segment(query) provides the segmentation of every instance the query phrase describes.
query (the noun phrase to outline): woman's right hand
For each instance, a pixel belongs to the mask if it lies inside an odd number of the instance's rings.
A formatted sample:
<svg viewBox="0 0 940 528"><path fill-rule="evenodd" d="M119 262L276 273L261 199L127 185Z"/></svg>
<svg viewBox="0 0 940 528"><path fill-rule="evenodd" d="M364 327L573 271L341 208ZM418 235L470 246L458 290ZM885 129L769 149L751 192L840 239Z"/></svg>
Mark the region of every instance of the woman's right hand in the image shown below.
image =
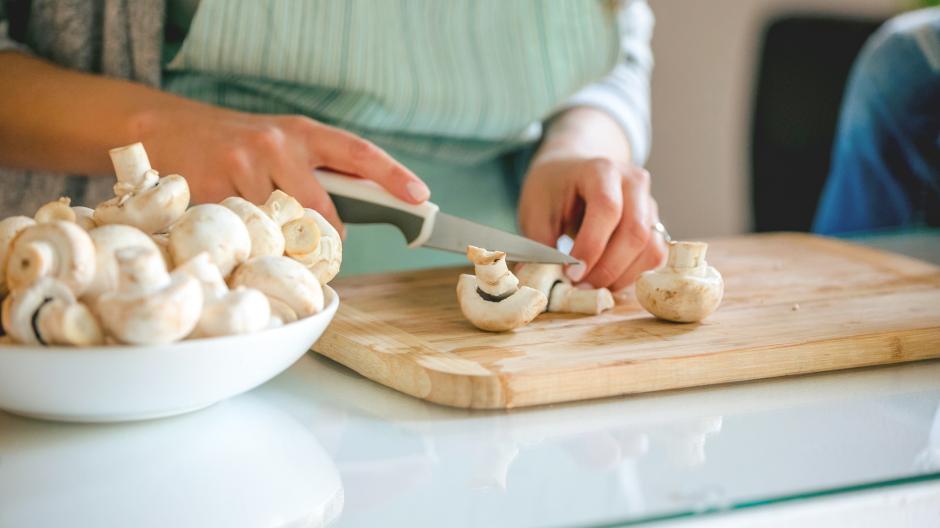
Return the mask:
<svg viewBox="0 0 940 528"><path fill-rule="evenodd" d="M152 164L163 174L179 173L188 179L193 203L222 201L227 196L239 195L255 203L263 203L274 189L280 189L298 199L304 206L317 210L344 234L344 229L331 199L312 174L313 169L328 168L342 173L375 181L398 198L414 204L428 200L430 190L419 178L377 146L351 133L302 116L251 114L195 103L184 108L145 112L135 119L134 125L150 156Z"/></svg>

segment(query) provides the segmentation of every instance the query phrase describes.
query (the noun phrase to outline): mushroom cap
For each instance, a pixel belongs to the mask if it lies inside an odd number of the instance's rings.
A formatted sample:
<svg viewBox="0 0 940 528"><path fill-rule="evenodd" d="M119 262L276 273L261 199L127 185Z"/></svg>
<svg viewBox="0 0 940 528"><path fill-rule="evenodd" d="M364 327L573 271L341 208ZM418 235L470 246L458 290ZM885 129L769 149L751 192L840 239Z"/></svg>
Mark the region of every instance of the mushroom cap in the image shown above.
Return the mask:
<svg viewBox="0 0 940 528"><path fill-rule="evenodd" d="M326 284L334 278L340 270L342 261L342 238L336 229L321 215L313 209L303 209L303 216L285 224L282 229L285 235L286 245L285 250L288 256L302 263L317 277L321 284Z"/></svg>
<svg viewBox="0 0 940 528"><path fill-rule="evenodd" d="M233 211L244 223L248 231L251 242L251 249L249 258L266 255L283 255L285 248L285 238L280 227L274 220L258 207L247 200L239 197L229 197L222 201L221 205Z"/></svg>
<svg viewBox="0 0 940 528"><path fill-rule="evenodd" d="M51 223L37 224L23 229L14 240L12 247L7 257L7 284L10 289L17 289L29 284L44 276L49 276L59 279L77 295L81 295L94 278L95 270L95 248L89 234L72 222L56 221Z"/></svg>
<svg viewBox="0 0 940 528"><path fill-rule="evenodd" d="M204 251L208 252L213 263L217 266L224 277L228 277L234 268L248 259L251 251L251 239L247 228L238 215L227 208L217 204L204 204L191 207L171 228L169 238L169 249L173 262L180 263L185 262Z"/></svg>
<svg viewBox="0 0 940 528"><path fill-rule="evenodd" d="M151 234L151 240L153 241L160 252L166 266L168 270L175 267L172 257L169 250L169 235L165 233Z"/></svg>
<svg viewBox="0 0 940 528"><path fill-rule="evenodd" d="M85 230L89 231L97 227L97 224L94 219L94 210L90 208L82 206L73 206L71 209L75 216L75 223Z"/></svg>
<svg viewBox="0 0 940 528"><path fill-rule="evenodd" d="M40 207L34 215L34 219L39 223L47 223L57 221L76 222L76 214L70 206L71 199L67 197L61 197L56 200L47 203Z"/></svg>
<svg viewBox="0 0 940 528"><path fill-rule="evenodd" d="M42 344L34 326L34 318L42 307L47 303L54 300L62 301L66 304L74 304L76 299L71 289L65 283L50 277L41 277L35 281L21 288L14 289L4 301L2 313L2 324L5 331L17 342L25 344Z"/></svg>
<svg viewBox="0 0 940 528"><path fill-rule="evenodd" d="M110 335L124 343L135 344L161 344L176 341L190 334L198 323L203 306L202 287L196 279L185 273L174 273L156 287L141 283L147 275L160 272L155 268L157 261L162 267L162 260L156 251L137 247L121 249L116 254L121 276L119 290L104 293L100 296L96 306L102 324Z"/></svg>
<svg viewBox="0 0 940 528"><path fill-rule="evenodd" d="M243 264L234 272L231 281L232 287L243 286L261 291L273 302L280 301L289 307L300 319L319 312L323 309L324 299L321 284L307 268L295 260L281 256L263 256L254 258Z"/></svg>
<svg viewBox="0 0 940 528"><path fill-rule="evenodd" d="M8 291L6 279L6 267L7 255L12 246L13 241L20 231L37 223L33 219L25 216L12 216L0 221L0 297L3 297Z"/></svg>
<svg viewBox="0 0 940 528"><path fill-rule="evenodd" d="M723 281L719 272L713 267L705 265L690 269L695 270L694 274L679 272L667 267L642 273L636 284L636 297L643 308L659 318L676 322L697 322L711 314L720 304L723 294Z"/></svg>
<svg viewBox="0 0 940 528"><path fill-rule="evenodd" d="M152 187L133 190L101 203L95 209L94 220L98 225L113 224L122 224L134 226L149 234L163 232L185 212L190 200L190 190L184 177L177 175L170 175L159 179Z"/></svg>
<svg viewBox="0 0 940 528"><path fill-rule="evenodd" d="M212 262L208 252L202 252L197 255L176 268L175 272L186 273L192 276L199 281L202 286L205 302L207 302L220 299L227 294L229 290L218 268Z"/></svg>
<svg viewBox="0 0 940 528"><path fill-rule="evenodd" d="M270 306L267 297L258 290L241 287L237 287L218 299L205 304L200 318L192 337L210 337L245 334L259 331L268 327L271 316Z"/></svg>
<svg viewBox="0 0 940 528"><path fill-rule="evenodd" d="M265 204L259 207L280 227L287 223L303 216L304 212L304 208L296 199L280 190L274 190L269 196Z"/></svg>
<svg viewBox="0 0 940 528"><path fill-rule="evenodd" d="M84 294L85 299L93 300L105 292L114 290L118 288L119 274L116 253L120 250L133 247L143 247L158 251L159 249L151 237L139 229L128 225L112 224L95 228L88 232L94 244L96 265L94 277Z"/></svg>
<svg viewBox="0 0 940 528"><path fill-rule="evenodd" d="M463 314L474 325L482 330L498 332L511 330L529 323L537 316L545 310L547 303L547 298L541 291L525 286L521 287L514 293L502 300L497 302L485 300L479 294L477 290L479 286L477 277L463 273L459 279L457 287L457 298Z"/></svg>

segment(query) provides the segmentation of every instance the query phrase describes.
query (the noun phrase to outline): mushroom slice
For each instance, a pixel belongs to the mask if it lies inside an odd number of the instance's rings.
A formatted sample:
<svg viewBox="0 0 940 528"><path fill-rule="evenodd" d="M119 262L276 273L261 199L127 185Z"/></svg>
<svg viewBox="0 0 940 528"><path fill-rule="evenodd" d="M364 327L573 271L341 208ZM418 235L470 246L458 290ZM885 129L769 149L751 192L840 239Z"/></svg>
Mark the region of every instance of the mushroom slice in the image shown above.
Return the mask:
<svg viewBox="0 0 940 528"><path fill-rule="evenodd" d="M110 156L116 172L117 182L114 187L115 197L98 205L95 210L94 219L97 224L122 224L134 226L149 234L163 232L186 211L190 198L190 190L184 177L177 175L171 175L161 178L157 172L151 168L146 152L141 142L110 150Z"/></svg>
<svg viewBox="0 0 940 528"><path fill-rule="evenodd" d="M126 225L115 224L98 227L88 232L94 244L95 252L95 276L84 293L83 297L93 308L98 297L106 292L117 290L119 279L119 273L117 261L115 256L116 252L122 249L132 247L141 247L149 249L158 250L157 246L150 236L137 228Z"/></svg>
<svg viewBox="0 0 940 528"><path fill-rule="evenodd" d="M8 292L6 276L6 271L7 255L12 248L12 242L19 233L26 228L37 224L34 220L25 216L13 216L0 221L0 299Z"/></svg>
<svg viewBox="0 0 940 528"><path fill-rule="evenodd" d="M2 323L5 330L16 342L27 344L87 346L103 343L103 336L99 323L85 305L77 301L70 288L60 281L49 277L44 277L23 288L14 290L4 302Z"/></svg>
<svg viewBox="0 0 940 528"><path fill-rule="evenodd" d="M304 209L303 216L287 223L282 227L286 242L285 253L290 257L305 265L317 278L321 284L326 284L333 279L340 270L342 259L342 239L334 227L321 215L313 209Z"/></svg>
<svg viewBox="0 0 940 528"><path fill-rule="evenodd" d="M518 287L518 280L507 267L504 252L491 251L468 245L467 258L474 263L476 275L462 274L458 280L457 291L457 298L463 314L470 322L482 330L498 332L511 330L529 323L546 308L548 301L546 295L540 291L527 286Z"/></svg>
<svg viewBox="0 0 940 528"><path fill-rule="evenodd" d="M222 201L221 205L229 209L239 216L244 223L251 239L251 245L250 258L266 255L283 255L285 248L285 239L280 227L276 222L261 209L245 199L238 197L229 197Z"/></svg>
<svg viewBox="0 0 940 528"><path fill-rule="evenodd" d="M636 284L636 295L639 302L647 311L659 318L676 322L697 322L711 314L720 304L723 294L723 282L720 272L706 263L707 244L702 242L674 242L669 242L667 264L660 268L642 273Z"/></svg>
<svg viewBox="0 0 940 528"><path fill-rule="evenodd" d="M610 291L606 288L592 289L580 289L573 286L562 271L561 265L552 264L523 263L516 266L514 271L521 284L537 289L545 294L549 300L547 308L547 312L577 313L595 315L612 308L614 304L614 299Z"/></svg>
<svg viewBox="0 0 940 528"><path fill-rule="evenodd" d="M58 279L71 289L75 295L81 295L94 278L95 270L95 248L89 234L72 222L56 221L51 223L31 225L22 230L14 241L7 258L7 284L10 289L22 288L42 277L50 276Z"/></svg>
<svg viewBox="0 0 940 528"><path fill-rule="evenodd" d="M56 200L45 204L38 209L34 216L35 221L39 223L48 223L57 221L76 222L77 215L70 205L71 199L67 197L61 197Z"/></svg>
<svg viewBox="0 0 940 528"><path fill-rule="evenodd" d="M207 252L203 252L178 267L175 273L187 273L199 281L202 287L204 302L202 313L195 329L190 337L210 337L251 333L265 329L270 325L271 311L267 297L260 291L243 287L237 287L232 290L228 289L217 267L211 261Z"/></svg>
<svg viewBox="0 0 940 528"><path fill-rule="evenodd" d="M78 226L86 231L90 231L98 226L98 224L95 220L95 210L90 207L82 207L81 205L72 206L72 212L75 213L75 222Z"/></svg>
<svg viewBox="0 0 940 528"><path fill-rule="evenodd" d="M492 301L485 299L480 295L481 286L476 276L461 273L457 287L457 294L458 302L465 317L478 328L488 331L499 332L511 330L526 325L546 309L547 299L543 293L530 287L524 286L501 300Z"/></svg>
<svg viewBox="0 0 940 528"><path fill-rule="evenodd" d="M123 343L134 344L161 344L180 340L192 332L199 320L203 304L203 293L199 281L185 273L167 273L162 257L154 247L132 247L118 250L115 254L119 271L118 290L101 294L96 306L102 323L108 333Z"/></svg>
<svg viewBox="0 0 940 528"><path fill-rule="evenodd" d="M217 266L224 277L228 277L234 268L248 259L251 251L252 242L247 228L239 216L226 207L214 204L192 206L172 227L169 234L169 250L173 262L180 263L187 261L204 251L208 252L213 263Z"/></svg>
<svg viewBox="0 0 940 528"><path fill-rule="evenodd" d="M281 256L263 256L254 258L238 267L232 276L231 283L233 287L242 286L259 290L267 296L272 306L272 312L286 322L282 315L283 308L279 303L287 306L299 319L318 313L323 309L324 299L321 284L309 270L297 261Z"/></svg>

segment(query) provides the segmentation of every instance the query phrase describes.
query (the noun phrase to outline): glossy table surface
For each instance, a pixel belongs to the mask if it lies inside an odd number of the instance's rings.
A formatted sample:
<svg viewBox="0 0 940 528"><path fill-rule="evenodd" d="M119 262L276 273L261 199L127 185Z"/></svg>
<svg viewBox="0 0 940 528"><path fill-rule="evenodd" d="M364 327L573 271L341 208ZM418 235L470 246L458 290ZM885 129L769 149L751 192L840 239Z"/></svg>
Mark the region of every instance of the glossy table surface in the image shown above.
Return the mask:
<svg viewBox="0 0 940 528"><path fill-rule="evenodd" d="M796 498L891 486L940 478L940 360L503 412L454 410L424 403L372 383L327 360L308 354L281 376L254 391L191 415L147 422L101 426L46 423L0 413L0 527L119 526L235 527L314 526L575 526L637 523L730 509L755 508ZM940 236L920 233L912 244L925 258L940 260ZM897 235L864 241L874 244L902 244Z"/></svg>

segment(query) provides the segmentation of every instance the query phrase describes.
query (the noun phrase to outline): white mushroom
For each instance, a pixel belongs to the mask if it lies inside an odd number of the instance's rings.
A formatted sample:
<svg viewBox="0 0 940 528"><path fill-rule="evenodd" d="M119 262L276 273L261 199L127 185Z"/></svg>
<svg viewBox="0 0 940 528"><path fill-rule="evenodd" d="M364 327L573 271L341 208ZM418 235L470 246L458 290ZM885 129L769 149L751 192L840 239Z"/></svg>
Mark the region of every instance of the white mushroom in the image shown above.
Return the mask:
<svg viewBox="0 0 940 528"><path fill-rule="evenodd" d="M34 216L35 221L39 223L49 223L57 221L76 222L77 215L74 210L70 207L71 199L67 197L61 197L56 200L46 203L37 210Z"/></svg>
<svg viewBox="0 0 940 528"><path fill-rule="evenodd" d="M708 244L701 242L670 242L667 262L665 266L655 270L644 272L636 283L636 296L641 305L648 311L659 318L676 322L694 322L702 320L714 311L720 303L723 295L723 281L719 271L708 265L705 259Z"/></svg>
<svg viewBox="0 0 940 528"><path fill-rule="evenodd" d="M547 297L540 291L527 286L519 287L517 278L511 273L506 265L505 253L497 251L493 252L472 246L468 246L467 257L475 266L475 275L461 274L457 287L457 298L463 314L471 323L483 330L498 332L511 330L527 324L546 309Z"/></svg>
<svg viewBox="0 0 940 528"><path fill-rule="evenodd" d="M99 296L106 292L117 290L119 280L119 272L115 253L121 249L133 247L141 247L153 250L159 250L151 237L133 226L114 224L98 227L88 232L94 244L95 252L95 276L82 296L93 308Z"/></svg>
<svg viewBox="0 0 940 528"><path fill-rule="evenodd" d="M88 232L98 226L94 218L94 209L82 206L73 206L71 209L75 216L75 223Z"/></svg>
<svg viewBox="0 0 940 528"><path fill-rule="evenodd" d="M592 289L581 289L574 287L563 273L561 265L550 264L524 263L516 266L514 271L521 284L534 288L544 293L549 299L547 311L552 312L577 313L595 315L612 308L614 304L614 299L610 291L606 288Z"/></svg>
<svg viewBox="0 0 940 528"><path fill-rule="evenodd" d="M0 299L6 294L8 290L6 278L6 271L7 255L12 248L12 242L19 233L26 228L36 224L34 220L25 216L13 216L0 221Z"/></svg>
<svg viewBox="0 0 940 528"><path fill-rule="evenodd" d="M190 195L188 184L182 176L171 175L162 178L151 167L142 143L136 143L131 145L110 150L110 155L116 172L117 182L114 186L115 197L98 205L95 210L94 219L98 225L111 224L122 224L134 226L149 234L163 232L184 213L189 203Z"/></svg>
<svg viewBox="0 0 940 528"><path fill-rule="evenodd" d="M172 259L169 248L169 235L165 233L160 233L151 235L151 240L153 241L163 257L167 269L173 269L175 265Z"/></svg>
<svg viewBox="0 0 940 528"><path fill-rule="evenodd" d="M51 223L31 225L22 230L15 239L7 257L6 280L10 290L21 288L45 276L50 276L58 279L71 289L76 296L81 296L94 277L95 271L95 248L89 234L72 222L57 221Z"/></svg>
<svg viewBox="0 0 940 528"><path fill-rule="evenodd" d="M3 303L3 328L16 342L27 344L87 346L103 343L103 336L100 326L88 308L77 300L69 287L60 281L50 277L43 277L20 289L15 289Z"/></svg>
<svg viewBox="0 0 940 528"><path fill-rule="evenodd" d="M161 344L176 341L190 334L199 320L203 303L202 287L196 279L185 273L167 273L162 257L155 248L132 247L119 250L115 254L119 270L119 282L117 291L103 293L98 299L97 308L101 322L110 335L124 343L133 344Z"/></svg>
<svg viewBox="0 0 940 528"><path fill-rule="evenodd" d="M203 252L178 267L174 273L187 273L199 281L202 287L204 301L202 313L195 329L190 337L210 337L251 333L267 328L270 323L271 313L267 297L260 291L239 286L232 290L228 289L218 269L211 261L208 253Z"/></svg>
<svg viewBox="0 0 940 528"><path fill-rule="evenodd" d="M191 207L172 227L169 234L169 247L171 258L174 263L181 263L189 260L204 251L208 252L213 263L217 266L224 277L228 277L234 268L248 259L251 251L251 239L245 224L234 212L223 206L214 204L206 204Z"/></svg>
<svg viewBox="0 0 940 528"><path fill-rule="evenodd" d="M276 316L286 323L296 319L301 319L319 312L323 309L324 299L321 284L309 270L298 262L284 256L264 256L254 258L238 267L231 277L232 287L242 286L259 290L267 296L270 302L272 315Z"/></svg>
<svg viewBox="0 0 940 528"><path fill-rule="evenodd" d="M305 265L318 279L322 284L326 284L336 276L340 269L342 258L342 240L338 232L324 217L314 210L305 208L303 216L287 223L282 228L286 242L285 251L286 255Z"/></svg>
<svg viewBox="0 0 940 528"><path fill-rule="evenodd" d="M260 208L240 197L229 197L222 201L221 205L229 209L239 216L247 228L251 241L250 259L257 256L272 255L279 256L284 254L285 244L285 239L280 227L277 223Z"/></svg>

